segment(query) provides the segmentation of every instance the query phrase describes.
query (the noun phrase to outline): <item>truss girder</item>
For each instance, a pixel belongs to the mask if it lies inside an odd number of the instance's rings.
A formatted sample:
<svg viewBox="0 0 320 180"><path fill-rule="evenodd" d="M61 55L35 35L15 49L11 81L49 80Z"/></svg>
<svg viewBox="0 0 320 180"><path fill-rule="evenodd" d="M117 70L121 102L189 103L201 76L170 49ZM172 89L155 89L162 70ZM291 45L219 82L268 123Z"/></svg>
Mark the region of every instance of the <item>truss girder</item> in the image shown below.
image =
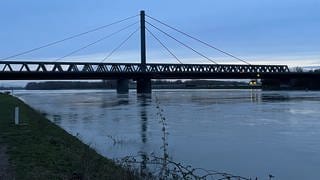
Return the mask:
<svg viewBox="0 0 320 180"><path fill-rule="evenodd" d="M77 72L90 73L94 72L105 73L137 73L142 72L141 64L135 63L96 63L54 62L23 62L12 61L8 62L0 62L0 72L51 72L55 73L66 72ZM285 65L246 65L224 64L213 65L209 64L146 64L146 72L153 73L220 73L289 73L289 68Z"/></svg>

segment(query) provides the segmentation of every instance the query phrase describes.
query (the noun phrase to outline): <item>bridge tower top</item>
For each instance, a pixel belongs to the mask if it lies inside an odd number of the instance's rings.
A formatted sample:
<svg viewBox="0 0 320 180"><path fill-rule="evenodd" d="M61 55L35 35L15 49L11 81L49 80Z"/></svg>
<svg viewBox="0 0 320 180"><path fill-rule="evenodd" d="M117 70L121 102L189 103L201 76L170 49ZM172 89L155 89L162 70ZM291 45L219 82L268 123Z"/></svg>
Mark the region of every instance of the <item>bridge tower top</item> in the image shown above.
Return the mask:
<svg viewBox="0 0 320 180"><path fill-rule="evenodd" d="M146 70L146 45L145 28L145 11L141 10L140 13L140 27L141 49L141 67L142 72L145 72Z"/></svg>

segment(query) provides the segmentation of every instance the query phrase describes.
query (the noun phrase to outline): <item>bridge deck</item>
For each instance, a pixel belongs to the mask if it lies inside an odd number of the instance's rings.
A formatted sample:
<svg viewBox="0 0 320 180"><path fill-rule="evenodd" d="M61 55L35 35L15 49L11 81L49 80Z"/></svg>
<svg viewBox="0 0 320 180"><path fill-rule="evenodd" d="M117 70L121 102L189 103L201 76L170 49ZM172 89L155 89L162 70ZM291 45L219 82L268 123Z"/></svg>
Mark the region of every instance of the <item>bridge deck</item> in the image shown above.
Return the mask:
<svg viewBox="0 0 320 180"><path fill-rule="evenodd" d="M138 63L97 63L75 62L44 62L30 61L26 62L18 61L2 61L0 64L0 79L5 80L32 80L53 79L57 80L62 79L117 79L121 78L134 79L142 78L161 79L241 79L266 78L278 78L318 76L318 73L294 73L290 72L288 66L284 65L255 65L215 64L147 64L144 66Z"/></svg>
<svg viewBox="0 0 320 180"><path fill-rule="evenodd" d="M5 62L0 62L0 72L84 72L101 72L105 73L114 72L133 73L142 72L142 65L138 63L95 63L73 62L42 62L30 61L28 62L9 61ZM147 72L156 72L154 73L163 72L177 73L180 72L201 72L228 73L232 72L243 73L268 73L289 72L288 66L284 65L246 65L224 64L159 64L146 64L145 68Z"/></svg>

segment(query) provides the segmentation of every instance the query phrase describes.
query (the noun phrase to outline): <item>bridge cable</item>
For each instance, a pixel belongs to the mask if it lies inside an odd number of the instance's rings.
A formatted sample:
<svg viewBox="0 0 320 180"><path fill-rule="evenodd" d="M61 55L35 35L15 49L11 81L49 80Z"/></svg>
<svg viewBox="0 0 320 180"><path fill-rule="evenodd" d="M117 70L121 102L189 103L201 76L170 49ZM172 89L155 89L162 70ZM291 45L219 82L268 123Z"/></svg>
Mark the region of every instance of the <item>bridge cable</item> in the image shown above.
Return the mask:
<svg viewBox="0 0 320 180"><path fill-rule="evenodd" d="M103 29L108 27L122 22L136 17L140 15L134 15L136 16L131 16L106 25L95 28L78 34L73 35L69 37L56 41L43 45L39 47L34 48L29 50L18 53L4 58L1 58L0 61L11 59L15 57L16 57L33 52L33 51L37 51L37 50L45 48L59 43L82 36L90 33L93 32Z"/></svg>
<svg viewBox="0 0 320 180"><path fill-rule="evenodd" d="M122 47L136 32L140 29L140 27L138 28L133 32L123 41L115 48L99 63L101 63L108 59L111 55L112 57L112 54Z"/></svg>
<svg viewBox="0 0 320 180"><path fill-rule="evenodd" d="M218 63L209 58L203 54L199 52L193 48L180 41L164 31L157 27L147 21L146 21L148 24L156 29L166 35L172 39L176 41L182 45L196 53L201 56L213 63L215 64L219 64Z"/></svg>
<svg viewBox="0 0 320 180"><path fill-rule="evenodd" d="M163 46L163 48L165 48L171 55L172 56L181 64L183 64L182 61L180 61L178 57L174 54L172 53L174 52L170 51L170 49L163 44L160 39L158 39L146 26L146 30L151 34L153 38L157 40L157 42Z"/></svg>
<svg viewBox="0 0 320 180"><path fill-rule="evenodd" d="M167 24L157 19L147 15L146 16L155 21L156 21L161 24L182 34L188 37L205 45L222 53L233 58L243 62L249 65L250 65L250 63L240 58L235 56L236 55L232 55L232 54L222 50L203 41L190 35Z"/></svg>
<svg viewBox="0 0 320 180"><path fill-rule="evenodd" d="M138 21L134 23L124 27L125 28L122 28L112 33L97 40L80 48L69 53L61 57L56 59L54 62L56 62L64 58L76 53L85 49L106 39L111 37L116 34L120 33L120 32L129 28L137 24L140 21Z"/></svg>

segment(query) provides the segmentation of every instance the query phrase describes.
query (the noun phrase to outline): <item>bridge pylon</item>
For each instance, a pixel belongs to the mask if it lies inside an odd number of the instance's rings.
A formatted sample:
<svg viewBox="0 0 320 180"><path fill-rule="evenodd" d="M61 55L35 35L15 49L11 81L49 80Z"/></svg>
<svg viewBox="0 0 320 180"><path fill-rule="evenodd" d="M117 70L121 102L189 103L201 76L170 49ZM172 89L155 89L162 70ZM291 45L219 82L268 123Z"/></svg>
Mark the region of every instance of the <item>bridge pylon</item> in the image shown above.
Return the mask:
<svg viewBox="0 0 320 180"><path fill-rule="evenodd" d="M117 93L120 94L128 94L129 92L129 80L127 79L118 79L117 82Z"/></svg>
<svg viewBox="0 0 320 180"><path fill-rule="evenodd" d="M146 45L145 26L145 13L142 9L142 11L140 11L140 30L141 48L141 73L146 73ZM146 76L145 77L138 79L137 80L137 93L139 94L143 94L147 93L147 94L152 92L151 85L151 79Z"/></svg>

